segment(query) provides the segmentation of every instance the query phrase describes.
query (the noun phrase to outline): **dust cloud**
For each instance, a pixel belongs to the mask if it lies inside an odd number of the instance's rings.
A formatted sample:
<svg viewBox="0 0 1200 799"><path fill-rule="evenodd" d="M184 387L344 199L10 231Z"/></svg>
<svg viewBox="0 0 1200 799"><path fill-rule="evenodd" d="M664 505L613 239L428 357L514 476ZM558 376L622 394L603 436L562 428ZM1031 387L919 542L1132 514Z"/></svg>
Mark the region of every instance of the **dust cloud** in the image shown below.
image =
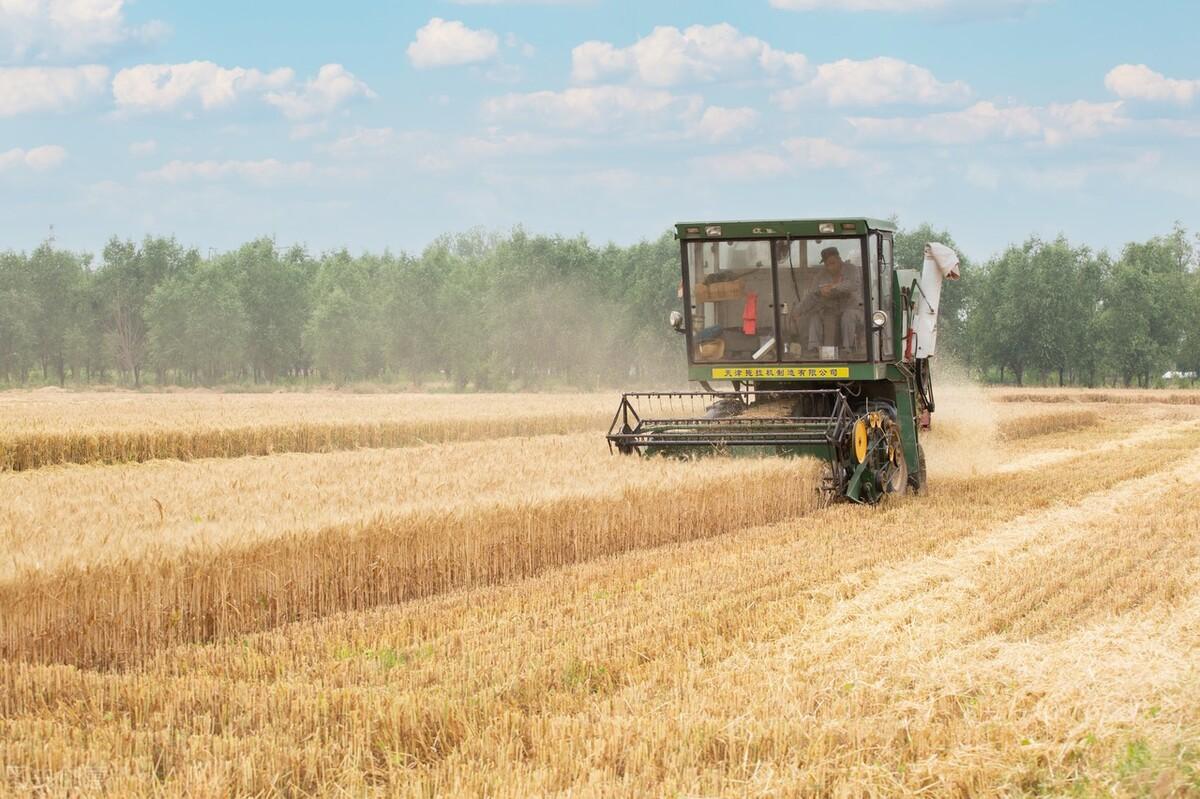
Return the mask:
<svg viewBox="0 0 1200 799"><path fill-rule="evenodd" d="M982 385L968 377L966 369L948 359L935 360L932 372L936 411L932 416L932 426L922 436L930 478L967 477L990 472L996 468L999 421L999 405Z"/></svg>

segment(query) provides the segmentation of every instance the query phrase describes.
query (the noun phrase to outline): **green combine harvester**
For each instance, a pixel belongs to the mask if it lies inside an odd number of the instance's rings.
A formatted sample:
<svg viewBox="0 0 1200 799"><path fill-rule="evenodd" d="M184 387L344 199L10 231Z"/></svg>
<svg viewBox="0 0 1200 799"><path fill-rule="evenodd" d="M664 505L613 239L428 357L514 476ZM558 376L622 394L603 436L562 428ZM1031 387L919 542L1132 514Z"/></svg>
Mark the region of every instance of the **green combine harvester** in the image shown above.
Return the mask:
<svg viewBox="0 0 1200 799"><path fill-rule="evenodd" d="M952 249L936 243L927 244L922 270L898 268L893 259L895 226L875 218L686 223L676 226L681 248L683 313L672 311L670 325L686 338L690 380L700 383L701 391L626 393L622 398L607 437L611 447L623 454L694 456L709 454L815 456L826 463L821 487L830 497L875 504L885 495L925 488L926 470L920 435L935 407L928 361L936 347L938 307L943 280L959 278L959 259ZM719 391L712 385L727 382L730 387Z"/></svg>

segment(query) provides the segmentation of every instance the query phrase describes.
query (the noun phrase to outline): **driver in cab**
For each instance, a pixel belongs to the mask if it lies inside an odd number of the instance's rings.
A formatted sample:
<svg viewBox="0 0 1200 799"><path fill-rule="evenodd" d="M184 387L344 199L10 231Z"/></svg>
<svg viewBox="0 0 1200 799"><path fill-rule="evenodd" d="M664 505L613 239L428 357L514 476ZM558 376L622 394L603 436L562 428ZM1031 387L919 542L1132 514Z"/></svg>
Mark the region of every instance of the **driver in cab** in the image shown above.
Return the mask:
<svg viewBox="0 0 1200 799"><path fill-rule="evenodd" d="M809 300L808 350L815 355L821 346L840 345L844 352L855 345L855 334L862 321L862 277L858 269L844 261L837 247L832 246L821 250L821 262L824 270ZM828 340L829 335L836 335L835 331L840 332L841 338L837 342Z"/></svg>

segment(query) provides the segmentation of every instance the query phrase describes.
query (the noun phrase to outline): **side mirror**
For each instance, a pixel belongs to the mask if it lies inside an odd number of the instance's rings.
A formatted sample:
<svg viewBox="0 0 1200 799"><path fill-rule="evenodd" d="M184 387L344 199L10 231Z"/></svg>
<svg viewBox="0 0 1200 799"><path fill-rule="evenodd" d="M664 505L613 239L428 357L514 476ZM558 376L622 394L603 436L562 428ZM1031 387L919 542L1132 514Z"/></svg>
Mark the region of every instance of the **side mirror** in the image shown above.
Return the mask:
<svg viewBox="0 0 1200 799"><path fill-rule="evenodd" d="M682 313L676 310L671 312L669 318L670 327L678 333L684 333L684 318Z"/></svg>

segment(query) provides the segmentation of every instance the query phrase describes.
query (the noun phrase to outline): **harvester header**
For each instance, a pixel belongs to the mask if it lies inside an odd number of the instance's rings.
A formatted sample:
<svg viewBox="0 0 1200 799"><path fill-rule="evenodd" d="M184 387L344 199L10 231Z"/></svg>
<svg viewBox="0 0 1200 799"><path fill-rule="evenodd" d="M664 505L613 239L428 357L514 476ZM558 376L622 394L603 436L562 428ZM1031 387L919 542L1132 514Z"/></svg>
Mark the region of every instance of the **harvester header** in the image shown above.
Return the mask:
<svg viewBox="0 0 1200 799"><path fill-rule="evenodd" d="M885 494L924 489L926 478L919 429L935 408L928 362L936 350L938 308L943 280L959 277L958 255L942 244L928 243L921 270L903 268L894 263L894 224L873 218L680 223L676 229L680 244L682 309L671 313L670 325L685 338L689 377L703 390L624 394L608 436L611 447L622 453L692 455L713 453L806 455L821 458L827 465L823 486L832 496L873 503Z"/></svg>

